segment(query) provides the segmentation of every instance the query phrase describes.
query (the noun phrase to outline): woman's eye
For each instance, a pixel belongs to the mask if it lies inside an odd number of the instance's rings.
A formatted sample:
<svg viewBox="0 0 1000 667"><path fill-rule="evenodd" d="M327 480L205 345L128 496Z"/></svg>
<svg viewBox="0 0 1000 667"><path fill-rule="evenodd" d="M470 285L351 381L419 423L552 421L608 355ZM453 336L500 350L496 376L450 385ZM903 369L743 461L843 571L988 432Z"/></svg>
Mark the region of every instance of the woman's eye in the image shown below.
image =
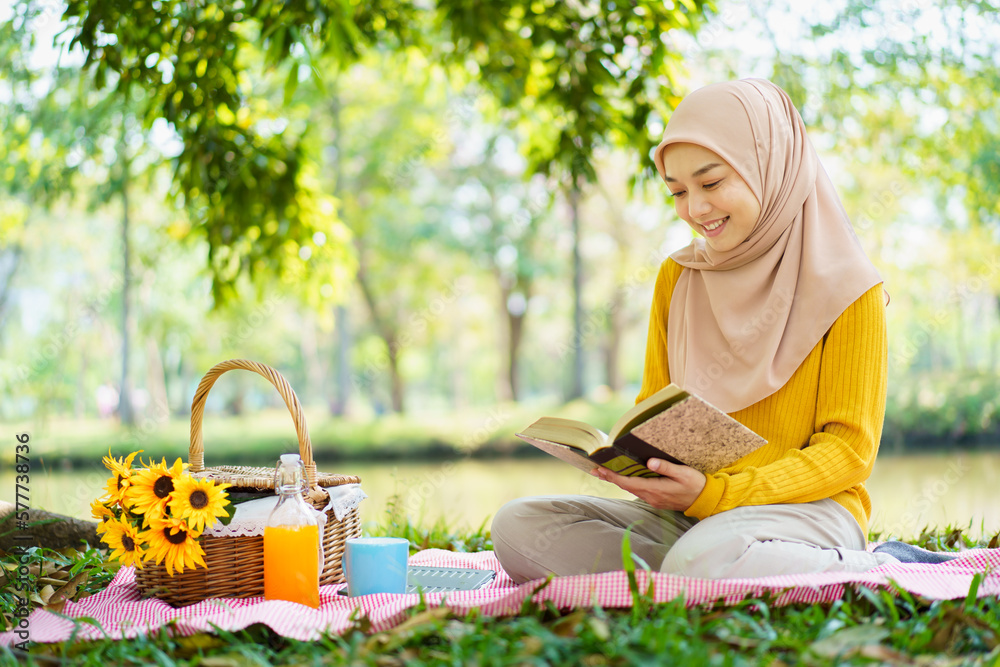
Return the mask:
<svg viewBox="0 0 1000 667"><path fill-rule="evenodd" d="M672 198L676 198L680 197L685 194L684 190L679 192L669 194Z"/></svg>
<svg viewBox="0 0 1000 667"><path fill-rule="evenodd" d="M719 185L722 181L722 179L719 180L711 183L708 183L703 186L707 189L711 189L714 188Z"/></svg>

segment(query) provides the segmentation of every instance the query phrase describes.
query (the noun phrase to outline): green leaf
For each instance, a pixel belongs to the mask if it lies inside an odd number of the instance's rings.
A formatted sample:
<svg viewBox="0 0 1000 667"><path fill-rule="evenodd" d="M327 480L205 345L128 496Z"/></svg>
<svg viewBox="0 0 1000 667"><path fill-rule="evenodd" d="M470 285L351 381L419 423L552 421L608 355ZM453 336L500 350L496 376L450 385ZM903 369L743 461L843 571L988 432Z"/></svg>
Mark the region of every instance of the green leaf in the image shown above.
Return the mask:
<svg viewBox="0 0 1000 667"><path fill-rule="evenodd" d="M290 105L299 84L298 72L299 66L297 62L293 61L290 65L288 74L285 81L284 88L283 102L285 106Z"/></svg>
<svg viewBox="0 0 1000 667"><path fill-rule="evenodd" d="M871 624L866 624L840 630L831 636L813 643L809 648L812 652L821 657L834 658L854 651L862 647L877 644L890 635L890 630L881 625Z"/></svg>
<svg viewBox="0 0 1000 667"><path fill-rule="evenodd" d="M965 600L965 608L968 610L977 607L978 591L984 577L983 573L976 573L972 578L967 596Z"/></svg>
<svg viewBox="0 0 1000 667"><path fill-rule="evenodd" d="M524 600L521 607L521 614L525 615L529 614L534 606L533 597L550 585L554 578L554 575L549 575L545 580L533 589L531 593Z"/></svg>
<svg viewBox="0 0 1000 667"><path fill-rule="evenodd" d="M639 595L637 580L635 574L635 564L632 553L630 541L631 525L625 529L622 539L621 552L623 567L627 575L630 590L634 603L638 601Z"/></svg>

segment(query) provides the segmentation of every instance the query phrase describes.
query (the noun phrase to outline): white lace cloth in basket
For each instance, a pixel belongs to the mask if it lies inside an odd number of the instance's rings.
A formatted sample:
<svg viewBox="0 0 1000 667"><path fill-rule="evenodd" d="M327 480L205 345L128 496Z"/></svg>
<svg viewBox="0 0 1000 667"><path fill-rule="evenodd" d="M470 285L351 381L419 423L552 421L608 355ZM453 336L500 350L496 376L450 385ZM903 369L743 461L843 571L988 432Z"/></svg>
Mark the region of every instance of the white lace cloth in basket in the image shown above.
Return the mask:
<svg viewBox="0 0 1000 667"><path fill-rule="evenodd" d="M245 502L237 506L232 520L227 526L217 522L213 527L204 529L203 535L220 536L248 536L263 535L268 516L278 500L278 495ZM337 520L342 521L346 515L368 497L358 484L345 484L334 487L324 487L330 495L330 500L326 506L316 511L325 521L327 509L332 509Z"/></svg>

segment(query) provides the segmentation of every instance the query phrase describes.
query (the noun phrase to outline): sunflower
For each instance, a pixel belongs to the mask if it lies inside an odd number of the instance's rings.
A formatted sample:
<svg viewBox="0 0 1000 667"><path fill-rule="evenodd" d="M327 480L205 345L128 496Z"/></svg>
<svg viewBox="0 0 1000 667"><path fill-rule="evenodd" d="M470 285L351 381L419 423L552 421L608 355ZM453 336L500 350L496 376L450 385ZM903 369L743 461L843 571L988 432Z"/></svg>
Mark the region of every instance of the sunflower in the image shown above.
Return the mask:
<svg viewBox="0 0 1000 667"><path fill-rule="evenodd" d="M197 539L200 532L190 530L185 520L165 516L152 518L149 523L150 529L142 533L142 538L150 544L146 558L154 558L157 564L164 561L168 574L173 577L173 569L182 574L184 567L194 568L197 564L207 568L204 558L204 551Z"/></svg>
<svg viewBox="0 0 1000 667"><path fill-rule="evenodd" d="M93 518L98 519L99 521L95 531L100 534L107 530L109 521L113 520L116 518L114 513L98 499L91 503L91 510Z"/></svg>
<svg viewBox="0 0 1000 667"><path fill-rule="evenodd" d="M216 517L226 516L228 513L224 507L230 503L224 490L231 485L222 483L217 484L209 479L197 479L184 475L174 481L174 490L170 495L169 506L171 516L181 519L186 519L191 528L201 531L207 526L215 522Z"/></svg>
<svg viewBox="0 0 1000 667"><path fill-rule="evenodd" d="M121 503L124 499L126 492L136 471L131 468L132 461L142 450L135 451L123 459L115 459L110 453L102 459L104 464L112 473L106 484L106 493L109 503Z"/></svg>
<svg viewBox="0 0 1000 667"><path fill-rule="evenodd" d="M124 565L131 565L141 568L144 554L143 548L144 544L136 527L124 519L111 519L106 522L105 534L102 539L112 550L109 556L113 559L117 559Z"/></svg>
<svg viewBox="0 0 1000 667"><path fill-rule="evenodd" d="M165 460L158 464L154 464L151 459L147 469L138 471L132 476L130 485L125 495L125 501L130 507L131 511L144 514L147 527L151 519L163 515L171 493L174 489L174 481L182 475L184 465L179 457L173 466L168 469Z"/></svg>

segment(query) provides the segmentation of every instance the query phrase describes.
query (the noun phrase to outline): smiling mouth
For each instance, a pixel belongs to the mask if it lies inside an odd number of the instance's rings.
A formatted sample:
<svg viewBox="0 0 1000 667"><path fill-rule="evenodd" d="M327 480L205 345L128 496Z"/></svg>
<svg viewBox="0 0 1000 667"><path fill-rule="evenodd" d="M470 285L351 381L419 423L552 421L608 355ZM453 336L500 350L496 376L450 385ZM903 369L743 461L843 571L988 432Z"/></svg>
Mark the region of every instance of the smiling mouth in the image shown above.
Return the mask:
<svg viewBox="0 0 1000 667"><path fill-rule="evenodd" d="M718 228L724 224L729 220L729 216L728 216L715 222L709 225L704 226L705 231L712 231Z"/></svg>

